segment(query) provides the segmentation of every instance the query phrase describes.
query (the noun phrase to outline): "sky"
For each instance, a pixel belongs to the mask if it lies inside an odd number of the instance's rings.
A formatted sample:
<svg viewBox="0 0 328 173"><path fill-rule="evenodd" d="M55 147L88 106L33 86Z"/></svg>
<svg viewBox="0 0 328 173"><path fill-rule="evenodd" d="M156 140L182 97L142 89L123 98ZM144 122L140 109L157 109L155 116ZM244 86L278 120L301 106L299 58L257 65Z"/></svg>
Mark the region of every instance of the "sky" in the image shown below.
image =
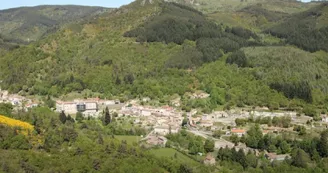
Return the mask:
<svg viewBox="0 0 328 173"><path fill-rule="evenodd" d="M134 0L0 0L1 1L3 1L0 4L0 9L5 9L19 7L24 6L28 6L47 5L82 5L93 6L112 7L121 7L119 6L128 4Z"/></svg>
<svg viewBox="0 0 328 173"><path fill-rule="evenodd" d="M47 5L82 5L93 6L112 7L121 7L119 6L128 4L134 0L0 0L0 1L4 1L0 3L0 9L5 9L19 7L24 6L28 6ZM304 2L308 2L311 0L301 0Z"/></svg>

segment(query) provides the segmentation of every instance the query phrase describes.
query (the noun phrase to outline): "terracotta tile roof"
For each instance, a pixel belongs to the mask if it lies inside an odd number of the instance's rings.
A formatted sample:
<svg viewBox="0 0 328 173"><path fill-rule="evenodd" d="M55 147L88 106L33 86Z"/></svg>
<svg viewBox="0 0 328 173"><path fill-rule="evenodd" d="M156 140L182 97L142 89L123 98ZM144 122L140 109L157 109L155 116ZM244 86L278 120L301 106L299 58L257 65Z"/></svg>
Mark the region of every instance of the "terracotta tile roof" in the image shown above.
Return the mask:
<svg viewBox="0 0 328 173"><path fill-rule="evenodd" d="M242 129L232 129L231 132L234 133L245 133L246 131Z"/></svg>
<svg viewBox="0 0 328 173"><path fill-rule="evenodd" d="M208 154L205 159L206 160L211 160L215 158L210 154Z"/></svg>

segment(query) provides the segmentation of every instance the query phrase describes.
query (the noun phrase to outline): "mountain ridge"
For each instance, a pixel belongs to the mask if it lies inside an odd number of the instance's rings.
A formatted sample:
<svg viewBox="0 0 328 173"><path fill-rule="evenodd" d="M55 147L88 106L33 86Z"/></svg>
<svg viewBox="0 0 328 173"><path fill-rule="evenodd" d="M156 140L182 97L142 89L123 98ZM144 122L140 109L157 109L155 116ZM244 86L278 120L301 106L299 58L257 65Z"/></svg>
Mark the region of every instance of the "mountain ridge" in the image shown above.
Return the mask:
<svg viewBox="0 0 328 173"><path fill-rule="evenodd" d="M79 6L69 5L65 6L57 5L41 5L43 6L27 7L22 7L3 10L0 10L0 26L1 34L7 38L7 40L10 40L15 43L26 43L37 40L44 36L48 32L53 32L53 30L56 30L64 24L78 21L84 18L98 15L107 11L108 10L112 10L102 7L97 7Z"/></svg>

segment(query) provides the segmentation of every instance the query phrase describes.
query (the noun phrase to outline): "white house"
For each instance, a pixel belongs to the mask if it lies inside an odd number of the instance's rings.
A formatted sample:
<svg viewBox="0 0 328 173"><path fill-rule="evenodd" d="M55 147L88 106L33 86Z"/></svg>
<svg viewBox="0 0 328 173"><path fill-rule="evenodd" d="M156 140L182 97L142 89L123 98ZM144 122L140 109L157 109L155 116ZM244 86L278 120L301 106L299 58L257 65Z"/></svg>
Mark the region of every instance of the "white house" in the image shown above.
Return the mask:
<svg viewBox="0 0 328 173"><path fill-rule="evenodd" d="M89 102L84 102L85 106L85 111L88 112L93 112L94 113L98 111L98 106L97 102L87 101Z"/></svg>
<svg viewBox="0 0 328 173"><path fill-rule="evenodd" d="M141 113L142 116L151 116L152 112L151 114L151 111L146 110L142 110Z"/></svg>
<svg viewBox="0 0 328 173"><path fill-rule="evenodd" d="M72 114L76 114L77 112L77 107L75 102L67 102L57 101L56 104L56 110L57 112L61 112L64 111L65 113Z"/></svg>
<svg viewBox="0 0 328 173"><path fill-rule="evenodd" d="M57 101L56 104L56 111L59 112L64 111L65 113L72 114L76 114L78 111L88 113L86 114L90 114L98 112L98 105L97 101L87 100L75 100L72 102L67 102Z"/></svg>

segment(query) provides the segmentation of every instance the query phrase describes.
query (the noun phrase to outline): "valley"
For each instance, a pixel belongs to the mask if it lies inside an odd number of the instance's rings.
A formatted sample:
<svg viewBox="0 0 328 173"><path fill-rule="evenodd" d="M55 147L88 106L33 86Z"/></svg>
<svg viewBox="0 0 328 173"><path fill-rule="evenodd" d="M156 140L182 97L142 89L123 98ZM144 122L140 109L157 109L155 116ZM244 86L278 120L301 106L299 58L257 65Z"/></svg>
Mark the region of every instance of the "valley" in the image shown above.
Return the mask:
<svg viewBox="0 0 328 173"><path fill-rule="evenodd" d="M0 157L0 172L180 172L184 173L205 172L327 172L328 152L328 12L328 2L273 1L265 0L137 0L117 8L92 7L79 5L23 7L0 11Z"/></svg>

